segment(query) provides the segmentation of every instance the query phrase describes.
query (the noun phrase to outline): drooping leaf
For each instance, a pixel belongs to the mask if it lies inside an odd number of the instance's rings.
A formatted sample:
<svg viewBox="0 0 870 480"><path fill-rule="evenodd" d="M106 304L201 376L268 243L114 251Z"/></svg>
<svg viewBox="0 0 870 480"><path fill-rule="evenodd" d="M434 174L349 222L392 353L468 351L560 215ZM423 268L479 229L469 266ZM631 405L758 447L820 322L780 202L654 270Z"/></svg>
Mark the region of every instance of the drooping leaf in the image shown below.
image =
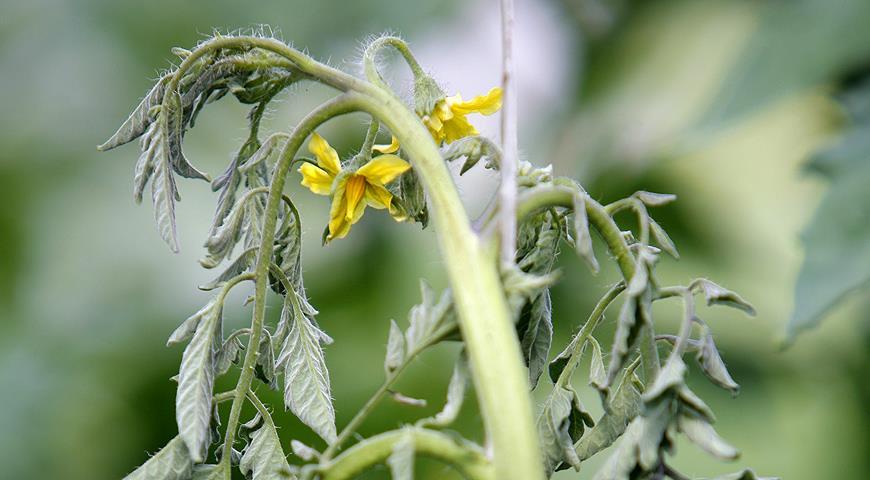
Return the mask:
<svg viewBox="0 0 870 480"><path fill-rule="evenodd" d="M583 436L577 444L576 451L580 461L584 461L597 453L613 444L625 431L630 422L639 414L641 406L641 392L639 383L632 370L625 373L622 380L614 390L608 399L607 410L586 435Z"/></svg>
<svg viewBox="0 0 870 480"><path fill-rule="evenodd" d="M214 299L212 299L202 308L187 319L178 327L171 334L167 342L167 346L169 346L184 342L191 338L196 330L202 318L211 312L214 306Z"/></svg>
<svg viewBox="0 0 870 480"><path fill-rule="evenodd" d="M594 426L594 420L585 410L577 395L573 390L557 385L547 398L536 422L541 447L547 472L553 472L563 462L579 470L580 460L574 448L574 444L582 435L586 427Z"/></svg>
<svg viewBox="0 0 870 480"><path fill-rule="evenodd" d="M406 354L426 345L436 342L445 336L455 331L457 327L454 315L452 297L449 290L445 290L437 300L434 291L425 281L421 279L420 286L422 300L420 304L413 306L409 314L409 326L405 333L405 342Z"/></svg>
<svg viewBox="0 0 870 480"><path fill-rule="evenodd" d="M255 368L255 376L262 381L272 389L277 389L277 380L275 376L275 361L273 344L271 334L265 328L259 345L257 361Z"/></svg>
<svg viewBox="0 0 870 480"><path fill-rule="evenodd" d="M324 334L303 314L298 304L294 304L294 318L277 361L277 366L283 366L285 383L284 394L285 405L304 423L310 427L328 443L332 443L336 437L335 415L332 401L329 377L321 345Z"/></svg>
<svg viewBox="0 0 870 480"><path fill-rule="evenodd" d="M191 480L223 480L227 474L229 465L211 464L201 464L195 466Z"/></svg>
<svg viewBox="0 0 870 480"><path fill-rule="evenodd" d="M403 333L394 320L390 321L390 329L384 366L385 370L388 375L397 368L400 367L405 358L405 341Z"/></svg>
<svg viewBox="0 0 870 480"><path fill-rule="evenodd" d="M391 453L387 460L393 480L414 480L414 460L415 454L414 437L409 433L405 433L394 445Z"/></svg>
<svg viewBox="0 0 870 480"><path fill-rule="evenodd" d="M666 194L643 191L638 191L632 195L649 207L658 207L666 205L677 200L677 196L673 194Z"/></svg>
<svg viewBox="0 0 870 480"><path fill-rule="evenodd" d="M259 147L242 163L237 168L242 172L247 173L262 162L270 159L276 154L281 151L289 138L288 134L280 132L271 135L265 139Z"/></svg>
<svg viewBox="0 0 870 480"><path fill-rule="evenodd" d="M617 328L611 349L611 358L608 369L607 381L605 386L610 386L624 365L630 351L636 340L641 327L642 322L639 318L638 298L634 297L627 297L621 307L617 323Z"/></svg>
<svg viewBox="0 0 870 480"><path fill-rule="evenodd" d="M255 264L257 248L250 248L241 253L220 275L205 285L198 286L201 290L208 291L221 287L228 281L241 274L249 270Z"/></svg>
<svg viewBox="0 0 870 480"><path fill-rule="evenodd" d="M591 358L590 365L589 384L600 390L606 385L607 377L607 370L604 363L602 350L598 342L595 338L590 336L588 341L591 346Z"/></svg>
<svg viewBox="0 0 870 480"><path fill-rule="evenodd" d="M240 471L252 480L274 480L295 478L291 473L289 465L282 449L279 438L274 425L271 421L264 421L262 426L251 434L251 441L244 450L239 465Z"/></svg>
<svg viewBox="0 0 870 480"><path fill-rule="evenodd" d="M151 193L156 223L161 237L169 246L173 252L178 252L177 236L175 218L175 202L180 199L176 185L169 156L169 149L167 137L166 114L161 110L156 121L148 128L147 138L143 138L143 154L147 159L147 163L153 166L151 177ZM148 178L141 181L143 187ZM138 189L134 194L141 194Z"/></svg>
<svg viewBox="0 0 870 480"><path fill-rule="evenodd" d="M159 79L116 132L104 143L97 148L101 151L106 151L134 140L142 135L154 120L152 113L152 109L162 103L166 85L172 78L172 73L167 73Z"/></svg>
<svg viewBox="0 0 870 480"><path fill-rule="evenodd" d="M147 461L131 473L125 476L123 480L186 480L190 477L194 463L190 456L186 445L180 436L175 436L170 442Z"/></svg>
<svg viewBox="0 0 870 480"><path fill-rule="evenodd" d="M181 96L177 91L172 89L165 91L161 112L161 117L164 121L165 134L167 139L167 149L168 159L174 172L183 177L211 181L210 177L190 164L183 153L182 142L185 130L185 122Z"/></svg>
<svg viewBox="0 0 870 480"><path fill-rule="evenodd" d="M711 425L705 420L693 415L685 415L679 415L677 423L679 429L686 437L711 455L722 460L735 460L739 455L739 451L722 439Z"/></svg>
<svg viewBox="0 0 870 480"><path fill-rule="evenodd" d="M740 387L733 379L727 369L720 355L713 339L712 332L707 329L704 334L700 348L696 356L698 362L706 376L717 385L729 391L733 394L739 393Z"/></svg>
<svg viewBox="0 0 870 480"><path fill-rule="evenodd" d="M295 439L291 441L291 448L294 454L299 457L306 462L311 461L320 457L320 453L313 448Z"/></svg>
<svg viewBox="0 0 870 480"><path fill-rule="evenodd" d="M215 372L216 376L221 376L228 372L231 366L238 361L240 353L243 347L237 337L233 336L225 341L217 354L215 361Z"/></svg>
<svg viewBox="0 0 870 480"><path fill-rule="evenodd" d="M477 164L482 159L486 157L485 168L490 169L498 169L501 157L501 153L493 143L484 137L474 136L463 138L450 144L450 145L443 154L446 161L451 162L457 159L465 157L466 160L460 171L460 176Z"/></svg>
<svg viewBox="0 0 870 480"><path fill-rule="evenodd" d="M246 221L250 221L246 218L248 211L246 204L254 200L251 195L246 195L237 201L226 218L224 223L208 238L204 244L209 254L199 262L204 268L213 268L231 253L233 248L236 244L241 239L243 227Z"/></svg>
<svg viewBox="0 0 870 480"><path fill-rule="evenodd" d="M737 294L720 286L709 280L703 279L697 279L690 284L689 288L694 291L701 291L704 295L708 306L714 304L727 306L738 309L744 312L748 315L753 316L757 313L754 307Z"/></svg>
<svg viewBox="0 0 870 480"><path fill-rule="evenodd" d="M176 402L176 418L180 436L184 440L195 463L201 463L205 458L210 439L209 427L211 416L216 354L218 349L217 340L220 329L222 305L215 305L201 320L190 342L183 353L179 374Z"/></svg>
<svg viewBox="0 0 870 480"><path fill-rule="evenodd" d="M459 413L463 403L468 382L468 376L467 361L463 355L456 364L448 386L447 399L445 404L441 411L433 417L418 421L417 425L423 427L430 427L443 428L448 426L455 421Z"/></svg>
<svg viewBox="0 0 870 480"><path fill-rule="evenodd" d="M665 230L654 220L650 218L649 220L650 232L653 238L659 246L663 250L675 259L679 259L680 257L675 245Z"/></svg>
<svg viewBox="0 0 870 480"><path fill-rule="evenodd" d="M544 289L524 311L522 316L527 316L527 320L520 321L527 326L521 338L521 348L529 370L529 380L531 388L534 389L540 377L548 363L549 353L551 345L553 332L551 303L549 289Z"/></svg>
<svg viewBox="0 0 870 480"><path fill-rule="evenodd" d="M818 172L826 172L831 184L816 211L800 236L805 249L805 258L799 274L795 290L795 302L794 311L787 325L787 334L792 340L798 332L813 328L840 302L853 292L866 291L870 283L870 187L870 137L870 127L862 126L849 133L834 147L813 159L809 167Z"/></svg>

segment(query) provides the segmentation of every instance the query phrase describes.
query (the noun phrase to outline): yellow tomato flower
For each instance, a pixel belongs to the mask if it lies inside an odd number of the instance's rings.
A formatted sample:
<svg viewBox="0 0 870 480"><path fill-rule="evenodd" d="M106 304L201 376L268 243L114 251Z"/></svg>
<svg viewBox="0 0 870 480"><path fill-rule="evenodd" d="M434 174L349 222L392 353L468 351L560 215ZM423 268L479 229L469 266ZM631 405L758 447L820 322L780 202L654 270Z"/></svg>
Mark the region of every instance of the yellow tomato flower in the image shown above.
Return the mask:
<svg viewBox="0 0 870 480"><path fill-rule="evenodd" d="M361 218L367 205L377 209L388 209L393 215L392 194L384 187L410 168L410 164L396 155L386 154L374 158L354 172L343 171L336 151L318 134L314 133L308 145L309 151L316 156L317 164L305 163L298 169L303 178L301 183L316 194L333 196L328 227L327 241L345 237L353 224Z"/></svg>
<svg viewBox="0 0 870 480"><path fill-rule="evenodd" d="M502 104L502 91L501 87L495 87L485 95L475 97L468 101L463 101L459 94L441 99L436 103L433 111L421 118L438 144L443 142L450 143L461 138L479 134L476 128L466 119L466 115L473 113L479 113L485 115L491 115L500 109Z"/></svg>

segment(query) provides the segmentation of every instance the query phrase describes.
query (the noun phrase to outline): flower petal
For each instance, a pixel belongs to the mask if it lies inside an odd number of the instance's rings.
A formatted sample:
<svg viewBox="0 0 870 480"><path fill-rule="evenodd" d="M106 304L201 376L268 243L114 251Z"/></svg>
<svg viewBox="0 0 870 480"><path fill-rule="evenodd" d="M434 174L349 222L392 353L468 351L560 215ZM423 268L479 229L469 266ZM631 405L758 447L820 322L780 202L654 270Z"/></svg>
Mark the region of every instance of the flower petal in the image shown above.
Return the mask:
<svg viewBox="0 0 870 480"><path fill-rule="evenodd" d="M334 177L324 170L316 166L309 163L304 163L298 170L302 177L301 184L309 188L314 194L326 195L330 195Z"/></svg>
<svg viewBox="0 0 870 480"><path fill-rule="evenodd" d="M346 208L345 215L346 220L352 221L356 213L358 206L362 203L364 208L366 202L362 202L367 189L367 181L365 177L356 173L346 182L345 193Z"/></svg>
<svg viewBox="0 0 870 480"><path fill-rule="evenodd" d="M410 164L401 158L395 155L388 154L379 156L373 159L359 169L356 173L365 177L370 183L377 185L383 185L388 183L406 171L411 168Z"/></svg>
<svg viewBox="0 0 870 480"><path fill-rule="evenodd" d="M315 132L312 135L308 145L309 151L316 156L318 165L324 170L332 175L333 177L337 175L341 169L339 158L337 153L328 143L328 142Z"/></svg>
<svg viewBox="0 0 870 480"><path fill-rule="evenodd" d="M365 193L365 199L369 206L378 209L391 208L393 196L387 189L382 186L369 183L368 182Z"/></svg>
<svg viewBox="0 0 870 480"><path fill-rule="evenodd" d="M387 145L374 145L372 150L384 154L389 154L394 153L399 150L399 144L398 139L393 135L391 139L391 144Z"/></svg>
<svg viewBox="0 0 870 480"><path fill-rule="evenodd" d="M453 118L446 122L444 122L444 126L441 132L445 141L449 144L459 139L469 136L477 135L479 133L475 127L469 122L464 114L456 114Z"/></svg>
<svg viewBox="0 0 870 480"><path fill-rule="evenodd" d="M502 105L502 91L501 87L494 87L485 95L477 96L468 101L463 101L459 95L449 98L450 108L455 114L467 114L476 112L485 115L491 115L500 109Z"/></svg>

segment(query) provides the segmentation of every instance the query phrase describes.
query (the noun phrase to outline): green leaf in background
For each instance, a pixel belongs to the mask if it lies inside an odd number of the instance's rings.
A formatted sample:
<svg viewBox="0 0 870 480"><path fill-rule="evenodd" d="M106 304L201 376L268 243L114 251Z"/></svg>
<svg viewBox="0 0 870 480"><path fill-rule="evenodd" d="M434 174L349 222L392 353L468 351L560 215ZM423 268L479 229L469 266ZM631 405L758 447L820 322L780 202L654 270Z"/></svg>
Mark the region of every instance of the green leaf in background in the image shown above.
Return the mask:
<svg viewBox="0 0 870 480"><path fill-rule="evenodd" d="M796 334L817 325L828 312L849 293L867 286L870 276L870 127L865 126L854 130L848 134L834 147L818 154L808 163L808 170L824 174L830 181L830 186L813 217L803 232L802 237L806 255L795 287L795 309L787 327L788 340L793 340Z"/></svg>
<svg viewBox="0 0 870 480"><path fill-rule="evenodd" d="M549 289L544 289L534 300L531 304L525 307L520 317L527 317L519 322L527 326L521 338L521 348L529 370L529 376L530 388L534 389L540 377L547 365L553 335L552 314L552 309Z"/></svg>
<svg viewBox="0 0 870 480"><path fill-rule="evenodd" d="M124 480L186 480L190 477L193 466L193 462L190 457L184 441L180 436L176 436L164 447L141 466L131 473L124 477Z"/></svg>
<svg viewBox="0 0 870 480"><path fill-rule="evenodd" d="M784 98L789 94L827 82L838 75L865 62L870 50L870 31L867 27L867 20L870 16L870 3L865 0L805 0L786 2L767 2L758 28L743 48L743 53L726 77L714 102L700 123L702 128L717 128L750 113L772 101Z"/></svg>

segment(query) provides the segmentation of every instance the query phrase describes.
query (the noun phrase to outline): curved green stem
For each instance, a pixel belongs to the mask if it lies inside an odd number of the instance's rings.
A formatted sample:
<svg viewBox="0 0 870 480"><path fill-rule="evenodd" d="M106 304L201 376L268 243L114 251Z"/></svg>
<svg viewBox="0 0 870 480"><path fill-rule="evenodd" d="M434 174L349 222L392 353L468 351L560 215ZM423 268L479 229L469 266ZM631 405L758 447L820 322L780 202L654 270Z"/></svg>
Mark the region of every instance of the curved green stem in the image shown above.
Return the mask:
<svg viewBox="0 0 870 480"><path fill-rule="evenodd" d="M375 465L383 463L389 458L395 444L411 435L416 454L428 457L448 463L468 480L493 480L506 477L497 477L493 466L482 453L455 442L451 437L435 431L412 428L383 433L361 442L319 468L320 480L340 480L351 479Z"/></svg>
<svg viewBox="0 0 870 480"><path fill-rule="evenodd" d="M585 201L586 211L589 223L598 231L611 253L615 258L627 285L631 279L634 275L636 261L619 228L605 207L587 195ZM579 194L586 195L574 188L563 186L540 186L524 192L520 197L518 202L517 213L519 219L523 219L537 211L554 206L573 208L575 195ZM648 386L658 374L660 363L655 342L654 334L648 326L644 326L640 334L640 350L644 370L645 382Z"/></svg>
<svg viewBox="0 0 870 480"><path fill-rule="evenodd" d="M389 89L379 72L376 65L376 58L381 49L391 47L397 50L402 56L412 71L415 78L425 75L424 71L410 50L406 42L400 38L393 36L384 36L373 41L366 49L363 57L365 74L368 80L383 88Z"/></svg>
<svg viewBox="0 0 870 480"><path fill-rule="evenodd" d="M255 279L255 300L249 341L228 420L224 444L224 456L221 461L227 463L233 445L244 399L252 383L265 317L266 290L269 283L268 274L272 257L279 204L282 200L282 194L288 171L293 162L293 157L309 134L318 126L330 118L351 112L359 109L357 96L353 94L344 94L320 106L301 121L285 145L280 157L270 186L260 246L254 275Z"/></svg>

